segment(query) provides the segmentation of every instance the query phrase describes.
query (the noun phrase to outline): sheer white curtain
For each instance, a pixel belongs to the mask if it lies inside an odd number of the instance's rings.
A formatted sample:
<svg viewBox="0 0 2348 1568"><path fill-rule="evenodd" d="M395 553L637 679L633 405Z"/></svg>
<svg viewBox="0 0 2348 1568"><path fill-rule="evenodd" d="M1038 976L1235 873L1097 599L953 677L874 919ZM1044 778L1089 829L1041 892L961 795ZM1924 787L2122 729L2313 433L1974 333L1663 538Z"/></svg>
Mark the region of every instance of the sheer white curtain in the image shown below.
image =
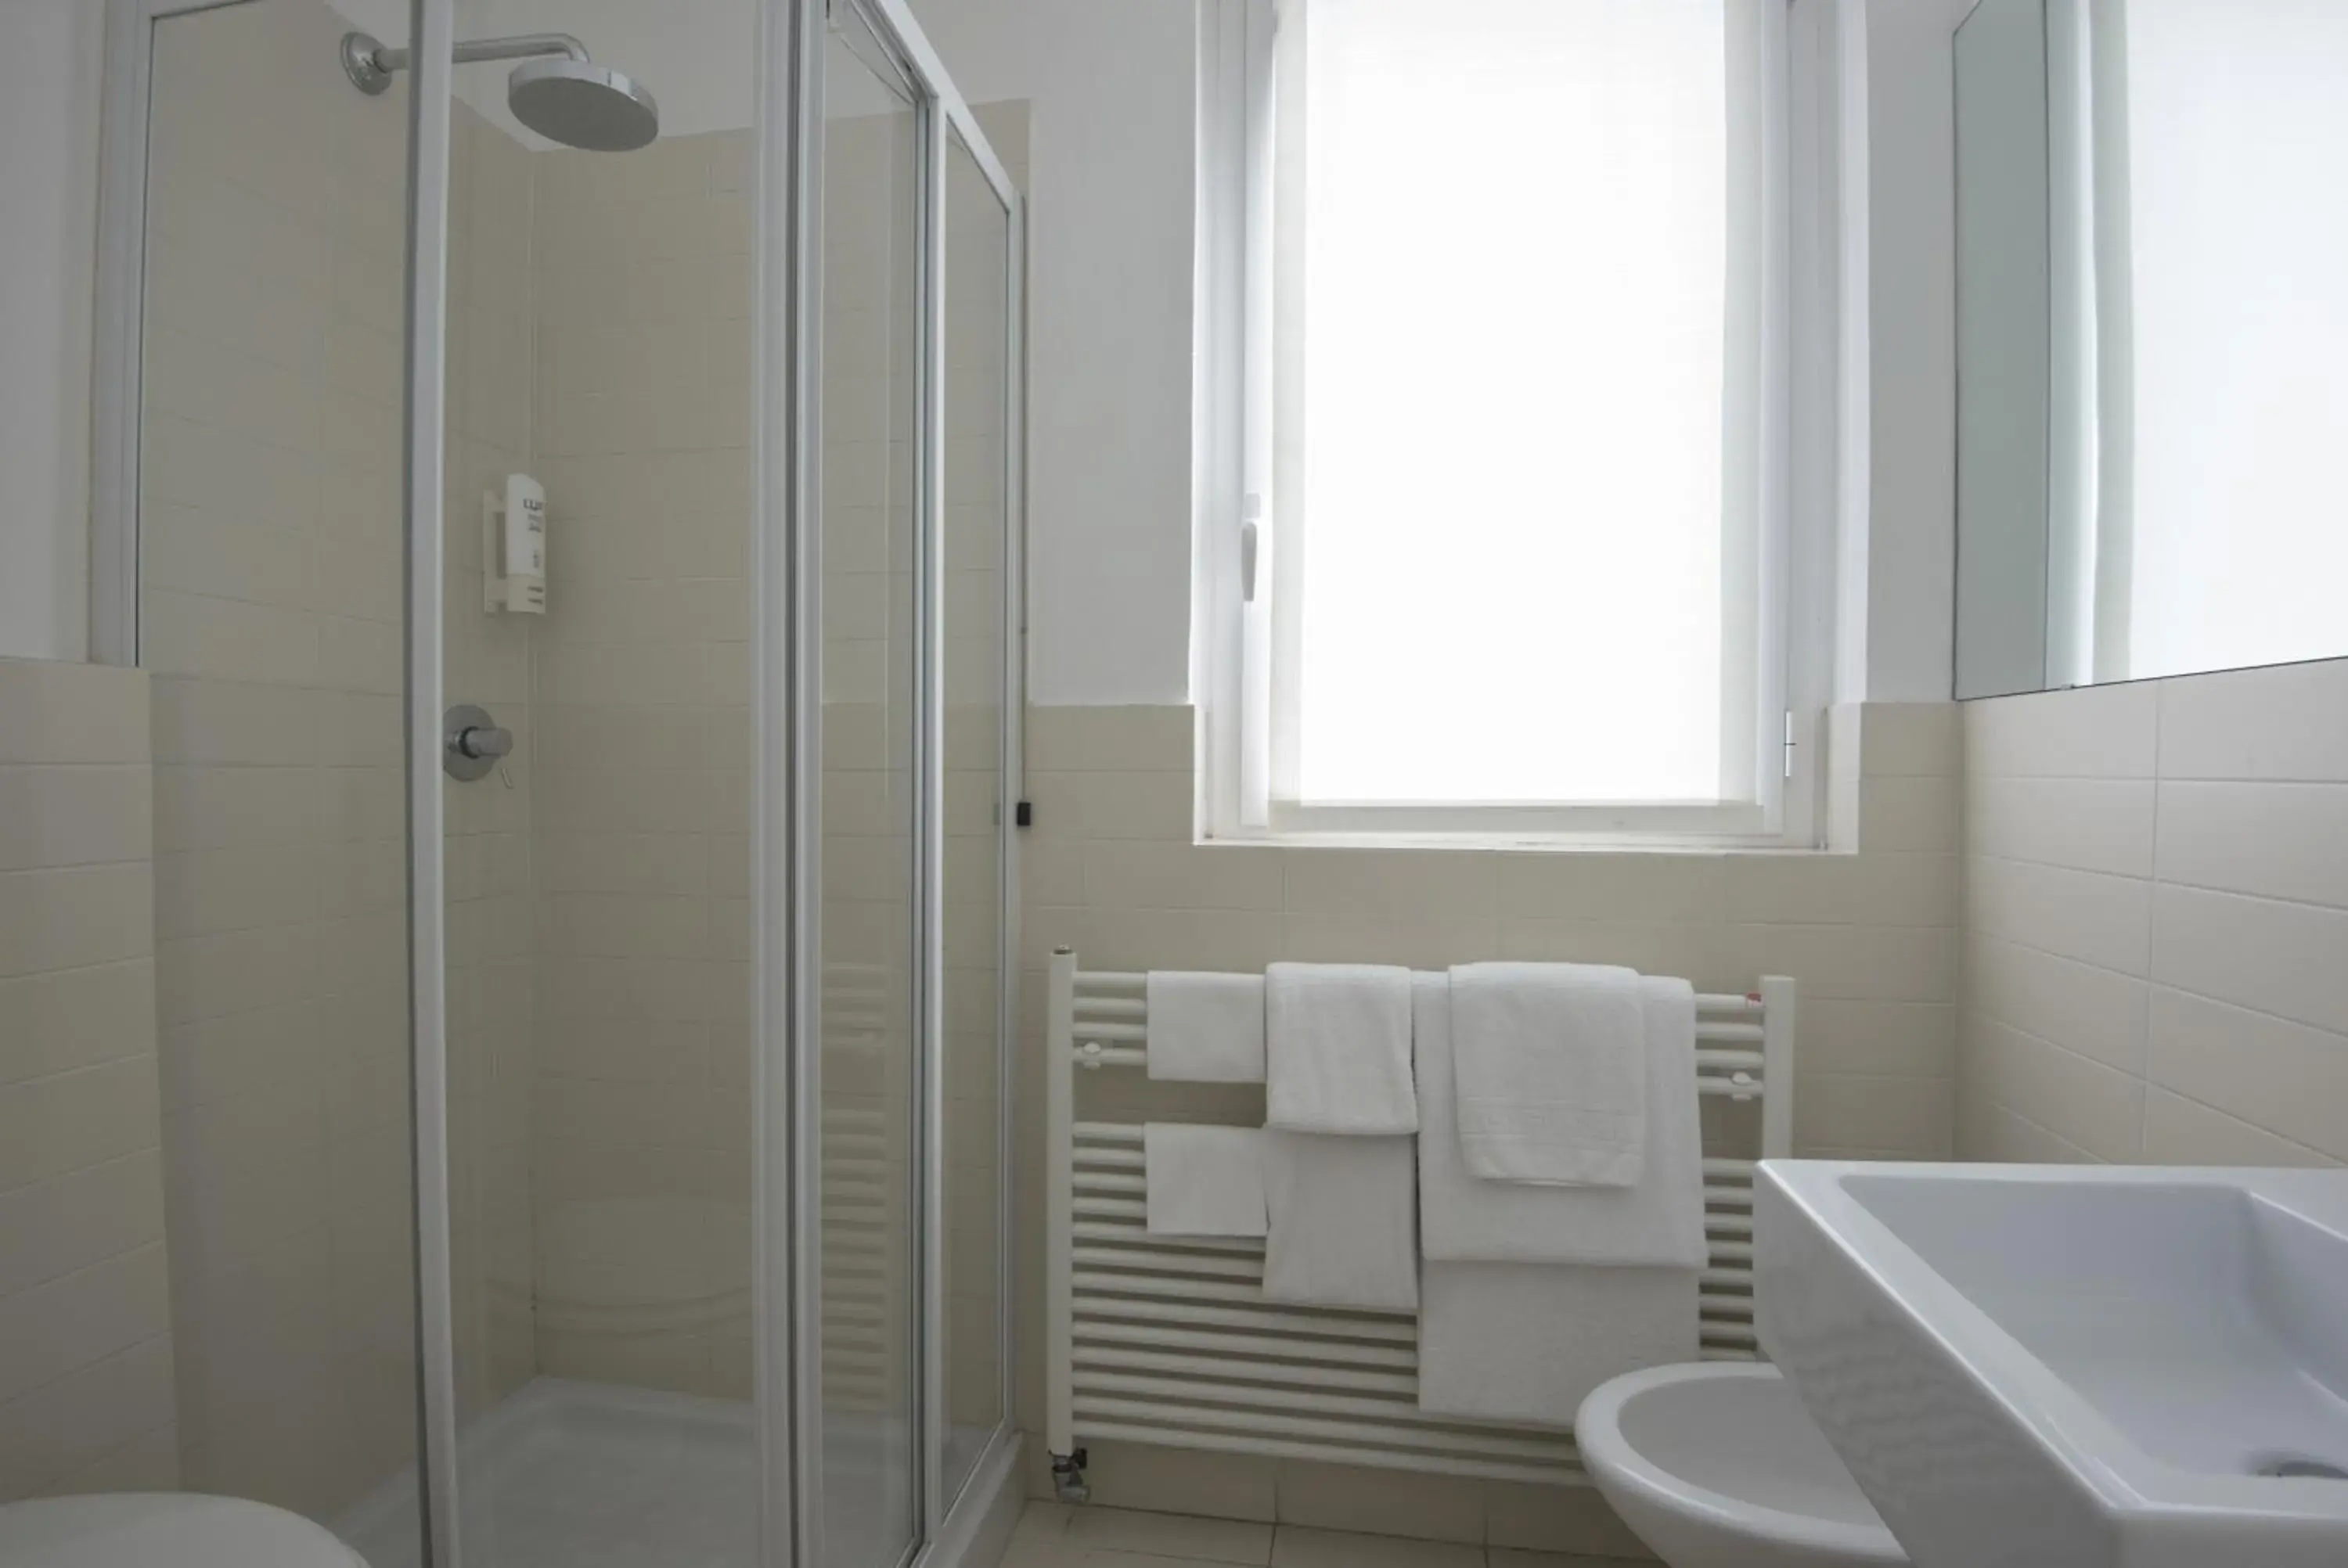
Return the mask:
<svg viewBox="0 0 2348 1568"><path fill-rule="evenodd" d="M1275 446L1278 610L1274 794L1304 804L1670 802L1734 798L1752 767L1754 543L1760 463L1763 263L1758 0L1290 0L1281 16Z"/></svg>

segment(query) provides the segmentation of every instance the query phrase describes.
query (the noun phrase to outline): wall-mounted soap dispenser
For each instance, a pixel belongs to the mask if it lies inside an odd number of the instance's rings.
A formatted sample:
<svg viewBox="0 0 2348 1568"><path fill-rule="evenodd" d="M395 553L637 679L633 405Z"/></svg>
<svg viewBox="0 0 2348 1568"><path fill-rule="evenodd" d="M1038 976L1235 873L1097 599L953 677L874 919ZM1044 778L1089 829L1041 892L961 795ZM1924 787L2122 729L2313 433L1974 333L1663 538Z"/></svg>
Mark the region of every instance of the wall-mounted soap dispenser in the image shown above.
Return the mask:
<svg viewBox="0 0 2348 1568"><path fill-rule="evenodd" d="M507 476L504 491L483 494L483 548L484 606L486 610L543 613L546 607L546 519L544 488L530 476L517 473Z"/></svg>

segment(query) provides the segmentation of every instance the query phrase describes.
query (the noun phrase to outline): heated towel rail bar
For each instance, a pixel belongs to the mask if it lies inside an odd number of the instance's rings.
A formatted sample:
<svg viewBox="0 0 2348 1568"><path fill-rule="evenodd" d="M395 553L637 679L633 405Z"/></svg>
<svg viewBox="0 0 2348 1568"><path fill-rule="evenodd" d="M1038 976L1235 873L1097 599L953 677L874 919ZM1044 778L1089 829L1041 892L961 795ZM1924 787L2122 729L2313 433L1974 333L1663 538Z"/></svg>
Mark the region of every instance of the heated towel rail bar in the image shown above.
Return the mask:
<svg viewBox="0 0 2348 1568"><path fill-rule="evenodd" d="M1047 1000L1046 1360L1047 1443L1064 1494L1081 1498L1084 1442L1119 1441L1540 1483L1587 1484L1570 1434L1426 1416L1416 1408L1416 1328L1413 1316L1328 1309L1264 1300L1261 1242L1153 1235L1147 1231L1142 1123L1076 1118L1077 1074L1147 1066L1148 1025L1144 974L1082 970L1072 949L1052 954ZM1790 1154L1796 981L1768 976L1750 994L1698 996L1698 1093L1758 1105L1758 1156ZM1752 1320L1752 1157L1715 1157L1708 1126L1703 1194L1711 1258L1700 1279L1701 1354L1707 1359L1754 1359L1759 1355Z"/></svg>

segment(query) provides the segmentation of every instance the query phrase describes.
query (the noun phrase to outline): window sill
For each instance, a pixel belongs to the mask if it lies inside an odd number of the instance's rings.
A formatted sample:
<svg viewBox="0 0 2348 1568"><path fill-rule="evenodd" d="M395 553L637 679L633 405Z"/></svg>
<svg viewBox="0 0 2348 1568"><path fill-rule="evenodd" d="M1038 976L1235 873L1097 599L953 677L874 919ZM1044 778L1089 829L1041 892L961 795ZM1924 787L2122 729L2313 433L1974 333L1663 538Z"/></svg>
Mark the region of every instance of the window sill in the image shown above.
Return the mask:
<svg viewBox="0 0 2348 1568"><path fill-rule="evenodd" d="M1848 854L1823 844L1791 841L1776 836L1650 833L1498 831L1341 831L1268 830L1231 835L1200 834L1194 841L1200 847L1228 846L1307 849L1441 851L1462 853L1498 853L1746 856L1786 857Z"/></svg>

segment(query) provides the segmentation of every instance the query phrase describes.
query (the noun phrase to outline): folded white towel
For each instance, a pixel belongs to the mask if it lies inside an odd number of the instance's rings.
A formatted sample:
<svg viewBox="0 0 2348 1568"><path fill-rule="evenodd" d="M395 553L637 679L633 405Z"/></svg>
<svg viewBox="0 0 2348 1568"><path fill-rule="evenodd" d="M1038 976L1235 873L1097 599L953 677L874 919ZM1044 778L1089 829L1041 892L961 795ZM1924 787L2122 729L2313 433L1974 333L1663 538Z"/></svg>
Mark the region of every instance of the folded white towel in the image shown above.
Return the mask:
<svg viewBox="0 0 2348 1568"><path fill-rule="evenodd" d="M1636 971L1620 967L1535 963L1478 963L1450 969L1454 1080L1461 1149L1469 1173L1489 1181L1625 1187L1639 1179L1644 1155L1646 1113L1643 1007Z"/></svg>
<svg viewBox="0 0 2348 1568"><path fill-rule="evenodd" d="M1260 1129L1222 1125L1149 1122L1144 1124L1147 1228L1155 1235L1262 1237L1267 1233L1267 1205L1259 1151L1263 1135Z"/></svg>
<svg viewBox="0 0 2348 1568"><path fill-rule="evenodd" d="M1262 975L1149 971L1145 985L1148 1040L1146 1072L1153 1080L1259 1083L1265 1079L1265 982Z"/></svg>
<svg viewBox="0 0 2348 1568"><path fill-rule="evenodd" d="M1646 1040L1648 1133L1642 1179L1630 1187L1548 1186L1480 1180L1470 1174L1461 1155L1453 1098L1454 1060L1449 977L1421 974L1414 983L1414 1042L1424 1108L1418 1146L1422 1246L1427 1260L1702 1266L1705 1259L1703 1219L1701 1137L1695 1083L1694 993L1684 980L1646 977L1640 981Z"/></svg>
<svg viewBox="0 0 2348 1568"><path fill-rule="evenodd" d="M1408 970L1386 966L1281 964L1270 966L1266 977L1267 1126L1300 1132L1362 1135L1412 1133L1418 1126L1411 1049L1412 979Z"/></svg>
<svg viewBox="0 0 2348 1568"><path fill-rule="evenodd" d="M1418 1333L1418 1404L1423 1410L1441 1415L1569 1427L1582 1399L1601 1381L1641 1368L1694 1361L1699 1356L1697 1271L1679 1268L1557 1266L1482 1263L1430 1263L1425 1270Z"/></svg>
<svg viewBox="0 0 2348 1568"><path fill-rule="evenodd" d="M1413 1193L1414 1162L1409 1137L1330 1136L1265 1130L1262 1148L1269 1224L1262 1289L1266 1299L1357 1309L1410 1311L1417 1302L1417 1260Z"/></svg>

